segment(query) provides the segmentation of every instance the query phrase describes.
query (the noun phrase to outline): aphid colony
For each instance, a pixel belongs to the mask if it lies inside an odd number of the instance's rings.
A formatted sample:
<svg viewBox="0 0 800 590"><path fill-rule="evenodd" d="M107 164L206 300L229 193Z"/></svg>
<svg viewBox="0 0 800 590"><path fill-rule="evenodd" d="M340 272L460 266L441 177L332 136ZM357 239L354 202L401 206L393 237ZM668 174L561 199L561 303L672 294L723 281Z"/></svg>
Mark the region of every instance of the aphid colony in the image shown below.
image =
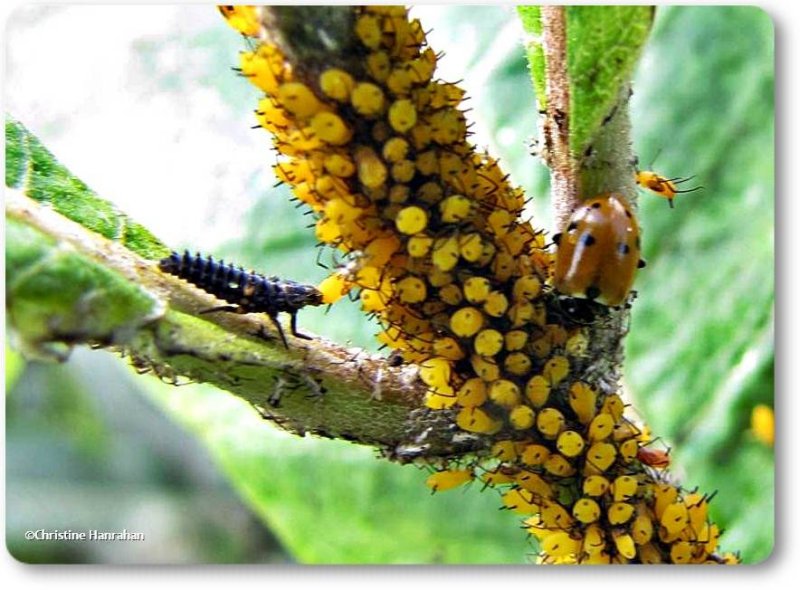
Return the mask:
<svg viewBox="0 0 800 590"><path fill-rule="evenodd" d="M405 8L393 6L355 7L354 33L364 51L352 72L332 67L302 80L277 46L263 40L241 56L241 74L265 93L255 112L259 124L271 133L279 158L274 171L316 215L316 238L346 254L350 261L319 286L324 302L333 303L346 294L356 294L363 310L377 318L383 328L377 338L406 362L416 363L427 390L425 404L433 410L452 410L457 427L491 440L491 452L467 462L454 460L440 466L427 481L432 490L443 491L477 479L501 491L505 507L527 515L526 528L539 539L543 560L578 563L645 562L702 562L714 558L719 531L706 518L707 499L681 494L676 486L660 482L660 471L637 457L644 437L624 416L624 404L618 394L578 379L591 345L588 327L567 323L547 305L556 298L550 285L554 263L543 235L522 219L523 193L510 185L496 162L467 143L468 126L459 106L465 94L458 86L434 79L437 58L417 20L409 20ZM628 293L639 258L637 236L629 232L622 237L630 252L619 253L618 288L592 276L584 284L561 287L618 304ZM636 229L635 220L614 208L611 227L593 214L578 222L594 231L603 251L616 247L619 213ZM222 10L229 24L247 36L259 35L259 11L240 5ZM602 207L613 206L615 197L605 196Z"/></svg>
<svg viewBox="0 0 800 590"><path fill-rule="evenodd" d="M288 347L283 330L277 318L280 312L289 313L291 318L290 328L293 335L302 338L309 338L297 332L296 323L296 314L303 307L310 305L314 306L322 304L322 295L315 287L276 277L267 277L254 272L247 272L241 267L236 267L232 264L225 265L224 261L215 261L211 256L193 255L186 250L183 255L176 252L158 262L162 271L179 277L233 305L220 306L208 309L204 313L220 311L240 313L264 313L269 316L280 336L284 346Z"/></svg>

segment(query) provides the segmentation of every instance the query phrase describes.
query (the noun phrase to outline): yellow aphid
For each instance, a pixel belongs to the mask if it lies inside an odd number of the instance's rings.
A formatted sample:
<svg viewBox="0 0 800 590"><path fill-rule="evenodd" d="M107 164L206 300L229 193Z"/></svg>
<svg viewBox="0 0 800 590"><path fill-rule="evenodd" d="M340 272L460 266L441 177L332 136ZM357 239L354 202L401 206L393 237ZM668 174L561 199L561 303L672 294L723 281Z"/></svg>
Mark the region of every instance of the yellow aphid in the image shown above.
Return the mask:
<svg viewBox="0 0 800 590"><path fill-rule="evenodd" d="M440 145L447 145L465 140L466 126L464 116L458 110L451 108L444 108L431 114L428 119L430 127L431 139Z"/></svg>
<svg viewBox="0 0 800 590"><path fill-rule="evenodd" d="M324 103L320 101L309 87L300 82L288 82L280 85L276 98L279 103L290 112L296 116L302 118L309 118L321 111L327 108Z"/></svg>
<svg viewBox="0 0 800 590"><path fill-rule="evenodd" d="M508 232L512 224L512 217L510 213L503 209L497 209L492 211L487 219L489 227L494 234L499 238L504 237Z"/></svg>
<svg viewBox="0 0 800 590"><path fill-rule="evenodd" d="M567 510L559 502L546 500L542 502L541 518L544 524L551 529L565 529L571 526L574 522L574 520Z"/></svg>
<svg viewBox="0 0 800 590"><path fill-rule="evenodd" d="M315 233L316 237L320 242L329 243L329 244L337 242L341 237L341 228L339 223L332 219L324 217L317 221L315 228Z"/></svg>
<svg viewBox="0 0 800 590"><path fill-rule="evenodd" d="M437 152L434 150L430 150L418 154L415 161L419 172L425 176L430 176L436 174L438 171L438 161Z"/></svg>
<svg viewBox="0 0 800 590"><path fill-rule="evenodd" d="M270 97L265 97L259 101L258 106L255 112L259 125L272 133L279 133L286 129L292 123L287 112ZM287 179L283 181L291 183L303 180L313 180L313 178L298 178L296 179ZM276 169L288 163L283 161ZM277 82L274 87L277 91Z"/></svg>
<svg viewBox="0 0 800 590"><path fill-rule="evenodd" d="M397 67L393 68L386 80L386 85L392 94L396 96L401 95L407 95L411 88L413 80L412 75L409 69L402 65Z"/></svg>
<svg viewBox="0 0 800 590"><path fill-rule="evenodd" d="M560 453L568 457L575 457L581 454L585 446L585 442L579 433L572 430L567 430L560 433L557 438L556 447Z"/></svg>
<svg viewBox="0 0 800 590"><path fill-rule="evenodd" d="M491 270L495 278L502 283L506 283L511 277L515 268L515 260L511 255L505 252L499 251L495 255L491 263Z"/></svg>
<svg viewBox="0 0 800 590"><path fill-rule="evenodd" d="M520 352L512 352L506 356L504 363L505 369L510 373L517 376L525 376L531 371L532 365L531 359L527 354Z"/></svg>
<svg viewBox="0 0 800 590"><path fill-rule="evenodd" d="M480 408L476 407L463 408L458 414L456 420L457 425L463 430L483 434L494 434L502 428L502 421L494 418Z"/></svg>
<svg viewBox="0 0 800 590"><path fill-rule="evenodd" d="M425 235L416 235L409 238L406 248L410 256L416 258L421 258L427 256L433 245L433 238ZM419 226L421 217L413 211L407 212L404 216L403 226L407 229L413 227ZM422 209L415 207L425 215L424 219L423 228L427 223L427 215Z"/></svg>
<svg viewBox="0 0 800 590"><path fill-rule="evenodd" d="M654 491L655 503L653 508L656 518L660 520L663 515L666 508L677 500L678 496L678 489L674 486L665 482L664 484L656 484Z"/></svg>
<svg viewBox="0 0 800 590"><path fill-rule="evenodd" d="M414 205L401 209L395 220L395 224L397 228L401 233L409 235L416 234L424 230L428 222L428 216L426 211L420 207ZM409 252L413 256L415 255L410 250Z"/></svg>
<svg viewBox="0 0 800 590"><path fill-rule="evenodd" d="M520 405L513 408L509 414L509 421L512 427L516 430L525 430L530 428L533 426L535 419L535 411L528 406L524 405Z"/></svg>
<svg viewBox="0 0 800 590"><path fill-rule="evenodd" d="M388 54L382 51L372 52L366 57L366 70L370 77L379 82L384 82L389 76L391 69L391 62Z"/></svg>
<svg viewBox="0 0 800 590"><path fill-rule="evenodd" d="M527 332L520 330L512 330L505 333L505 348L510 351L518 351L522 350L527 342L528 338Z"/></svg>
<svg viewBox="0 0 800 590"><path fill-rule="evenodd" d="M387 167L373 149L365 146L359 146L354 151L354 160L356 164L358 177L360 181L365 187L372 188L380 187L386 180L388 173ZM416 233L422 229L419 230L407 233Z"/></svg>
<svg viewBox="0 0 800 590"><path fill-rule="evenodd" d="M452 361L456 361L462 359L465 355L458 342L454 338L448 337L441 337L434 340L432 349L436 355Z"/></svg>
<svg viewBox="0 0 800 590"><path fill-rule="evenodd" d="M331 304L336 302L349 292L353 285L352 281L345 275L338 272L334 272L321 282L317 288L321 292L323 297L322 301L326 304Z"/></svg>
<svg viewBox="0 0 800 590"><path fill-rule="evenodd" d="M463 259L469 262L477 262L482 257L484 250L484 245L479 233L467 233L459 236L459 248L461 256Z"/></svg>
<svg viewBox="0 0 800 590"><path fill-rule="evenodd" d="M377 17L367 14L363 14L356 19L355 28L355 33L364 45L370 49L379 49L383 35L381 29L380 22Z"/></svg>
<svg viewBox="0 0 800 590"><path fill-rule="evenodd" d="M538 504L534 502L533 494L523 489L514 488L503 493L502 500L505 507L514 512L522 514L535 514L539 512L540 508Z"/></svg>
<svg viewBox="0 0 800 590"><path fill-rule="evenodd" d="M409 145L407 140L401 137L392 137L383 144L382 155L387 162L396 163L407 159L409 151Z"/></svg>
<svg viewBox="0 0 800 590"><path fill-rule="evenodd" d="M497 404L508 409L512 408L520 404L521 398L519 387L513 382L508 380L500 379L491 383L489 389L489 398Z"/></svg>
<svg viewBox="0 0 800 590"><path fill-rule="evenodd" d="M474 344L475 352L482 356L491 357L499 353L502 349L504 340L503 336L499 331L492 329L483 329L475 337Z"/></svg>
<svg viewBox="0 0 800 590"><path fill-rule="evenodd" d="M694 531L699 531L707 524L708 512L708 498L697 493L689 494L684 498L684 502L687 507L690 525Z"/></svg>
<svg viewBox="0 0 800 590"><path fill-rule="evenodd" d="M590 524L598 520L601 514L601 510L599 504L594 500L590 498L581 498L575 502L572 508L572 515L580 522L584 524Z"/></svg>
<svg viewBox="0 0 800 590"><path fill-rule="evenodd" d="M587 424L591 422L595 415L596 411L596 392L588 384L581 382L575 382L570 386L569 395L569 403L581 424Z"/></svg>
<svg viewBox="0 0 800 590"><path fill-rule="evenodd" d="M324 162L325 170L337 177L346 178L352 176L356 171L355 165L350 157L343 154L333 153L326 156Z"/></svg>
<svg viewBox="0 0 800 590"><path fill-rule="evenodd" d="M551 454L543 465L546 471L551 474L562 478L571 476L575 474L576 470L568 461L565 457L559 454Z"/></svg>
<svg viewBox="0 0 800 590"><path fill-rule="evenodd" d="M441 216L441 220L446 223L458 223L462 222L468 218L472 211L472 207L473 203L470 199L463 195L456 194L448 197L439 203L439 208Z"/></svg>
<svg viewBox="0 0 800 590"><path fill-rule="evenodd" d="M452 83L440 83L433 84L431 100L431 107L435 109L441 108L445 106L456 106L464 99L465 91Z"/></svg>
<svg viewBox="0 0 800 590"><path fill-rule="evenodd" d="M454 283L451 283L440 288L438 294L440 300L448 305L455 306L459 305L463 301L463 296L458 285Z"/></svg>
<svg viewBox="0 0 800 590"><path fill-rule="evenodd" d="M382 269L374 266L363 266L355 273L355 282L360 286L367 289L378 289L380 285Z"/></svg>
<svg viewBox="0 0 800 590"><path fill-rule="evenodd" d="M588 474L597 474L605 472L613 463L616 457L616 449L612 444L604 442L596 442L590 446L586 454L586 466L585 471L588 471Z"/></svg>
<svg viewBox="0 0 800 590"><path fill-rule="evenodd" d="M753 408L751 415L751 431L757 440L768 446L774 446L775 428L775 420L773 410L768 405L760 404Z"/></svg>
<svg viewBox="0 0 800 590"><path fill-rule="evenodd" d="M433 252L431 259L434 265L441 270L446 272L454 268L458 261L459 255L458 239L456 235L444 238L439 238L434 241Z"/></svg>
<svg viewBox="0 0 800 590"><path fill-rule="evenodd" d="M622 556L627 559L633 559L636 555L636 547L633 539L631 535L621 530L613 529L612 533L617 551Z"/></svg>
<svg viewBox="0 0 800 590"><path fill-rule="evenodd" d="M635 439L628 439L620 444L619 448L620 452L620 455L627 464L637 457L639 446L639 442Z"/></svg>
<svg viewBox="0 0 800 590"><path fill-rule="evenodd" d="M410 196L411 191L407 185L401 184L395 184L390 188L389 193L389 202L394 203L401 204L406 202Z"/></svg>
<svg viewBox="0 0 800 590"><path fill-rule="evenodd" d="M310 124L315 134L322 140L331 145L342 145L348 142L352 136L352 131L342 119L334 113L328 112L320 112L312 117Z"/></svg>
<svg viewBox="0 0 800 590"><path fill-rule="evenodd" d="M605 546L604 533L602 528L596 524L590 524L586 529L584 533L584 538L582 546L583 551L587 553L590 556L596 555L604 551Z"/></svg>
<svg viewBox="0 0 800 590"><path fill-rule="evenodd" d="M674 208L673 200L677 194L688 193L702 189L702 186L698 186L688 189L681 190L678 185L690 181L694 176L683 178L679 177L669 178L664 177L652 171L644 171L636 170L635 177L635 181L640 187L648 190L658 197L664 198L668 201L670 208Z"/></svg>
<svg viewBox="0 0 800 590"><path fill-rule="evenodd" d="M379 86L368 82L359 82L353 89L351 95L351 103L356 112L365 117L373 117L382 113L385 107L385 100L383 92Z"/></svg>
<svg viewBox="0 0 800 590"><path fill-rule="evenodd" d="M582 331L579 331L569 337L565 345L566 353L570 356L577 358L585 357L588 351L589 339Z"/></svg>
<svg viewBox="0 0 800 590"><path fill-rule="evenodd" d="M421 200L430 205L435 205L441 200L443 193L442 187L438 183L432 182L426 182L420 186L416 193L417 197ZM417 169L419 169L418 160L417 162Z"/></svg>
<svg viewBox="0 0 800 590"><path fill-rule="evenodd" d="M674 502L665 507L662 515L659 520L660 523L671 536L678 535L684 529L689 522L688 510L686 506L683 502Z"/></svg>
<svg viewBox="0 0 800 590"><path fill-rule="evenodd" d="M430 47L421 53L420 57L410 61L408 66L411 71L415 83L419 84L429 82L435 70L437 60L435 52Z"/></svg>
<svg viewBox="0 0 800 590"><path fill-rule="evenodd" d="M589 496L598 497L606 493L610 487L610 483L605 477L598 475L590 475L583 480L583 493Z"/></svg>
<svg viewBox="0 0 800 590"><path fill-rule="evenodd" d="M324 95L340 102L349 102L351 93L355 85L355 81L351 75L345 71L337 68L329 68L322 73L319 78L320 88Z"/></svg>
<svg viewBox="0 0 800 590"><path fill-rule="evenodd" d="M377 267L382 267L388 263L394 253L398 251L401 244L397 237L391 235L374 239L370 242L364 250L364 254L363 259L366 264Z"/></svg>
<svg viewBox="0 0 800 590"><path fill-rule="evenodd" d="M615 502L621 502L629 500L635 496L638 488L638 483L637 479L631 476L625 475L616 478L612 484L613 497Z"/></svg>
<svg viewBox="0 0 800 590"><path fill-rule="evenodd" d="M452 369L452 361L447 359L434 357L426 360L420 364L419 372L421 380L428 385L432 387L443 387L449 385Z"/></svg>
<svg viewBox="0 0 800 590"><path fill-rule="evenodd" d="M551 386L555 386L561 382L569 373L569 361L564 356L554 356L547 361L543 369L542 374L549 382Z"/></svg>
<svg viewBox="0 0 800 590"><path fill-rule="evenodd" d="M256 6L246 5L219 5L218 9L230 26L244 35L253 37L258 36L260 29L260 25Z"/></svg>
<svg viewBox="0 0 800 590"><path fill-rule="evenodd" d="M508 300L504 293L500 291L491 291L483 305L483 309L489 316L497 318L501 317L505 313L508 308Z"/></svg>
<svg viewBox="0 0 800 590"><path fill-rule="evenodd" d="M546 379L541 375L537 375L528 380L525 389L525 394L527 398L535 408L543 407L549 398L550 389L550 385Z"/></svg>
<svg viewBox="0 0 800 590"><path fill-rule="evenodd" d="M452 389L448 386L443 390L439 388L429 390L426 394L425 403L428 408L436 410L447 409L453 407L457 401L456 396L452 393Z"/></svg>
<svg viewBox="0 0 800 590"><path fill-rule="evenodd" d="M460 470L451 470L439 471L432 474L426 479L426 484L433 492L450 490L473 480L475 475L471 469L462 469Z"/></svg>
<svg viewBox="0 0 800 590"><path fill-rule="evenodd" d="M515 302L520 301L528 301L537 297L541 290L541 283L538 278L532 275L527 275L520 278L515 281L512 293L512 297Z"/></svg>
<svg viewBox="0 0 800 590"><path fill-rule="evenodd" d="M514 478L507 473L498 469L498 470L486 472L480 477L486 486L490 487L494 487L499 485L510 484L514 483Z"/></svg>
<svg viewBox="0 0 800 590"><path fill-rule="evenodd" d="M633 515L635 510L633 505L625 502L614 502L607 508L607 515L609 523L613 525L618 525L627 522Z"/></svg>
<svg viewBox="0 0 800 590"><path fill-rule="evenodd" d="M463 407L467 408L480 406L488 399L485 382L481 378L475 377L469 379L463 383L457 392L457 399L459 404Z"/></svg>
<svg viewBox="0 0 800 590"><path fill-rule="evenodd" d="M416 172L415 163L409 160L402 160L391 165L391 176L394 181L400 183L406 183L412 180Z"/></svg>
<svg viewBox="0 0 800 590"><path fill-rule="evenodd" d="M565 420L563 414L555 408L544 408L537 414L537 428L545 438L551 439L555 439L564 427Z"/></svg>
<svg viewBox="0 0 800 590"><path fill-rule="evenodd" d="M602 405L601 412L609 414L613 417L615 424L621 421L624 411L624 403L618 394L612 394L606 397Z"/></svg>
<svg viewBox="0 0 800 590"><path fill-rule="evenodd" d="M396 287L396 291L399 301L406 303L418 303L426 300L427 291L425 283L422 279L413 276L409 276L397 282Z"/></svg>
<svg viewBox="0 0 800 590"><path fill-rule="evenodd" d="M366 312L381 311L387 308L390 297L385 293L375 290L363 290L360 294L360 298L362 306L362 310Z"/></svg>
<svg viewBox="0 0 800 590"><path fill-rule="evenodd" d="M351 223L363 214L363 210L347 203L344 199L337 198L333 198L324 205L324 212L325 216L340 225Z"/></svg>
<svg viewBox="0 0 800 590"><path fill-rule="evenodd" d="M490 452L493 457L501 461L511 461L517 458L517 451L514 442L509 440L499 441L493 444Z"/></svg>
<svg viewBox="0 0 800 590"><path fill-rule="evenodd" d="M399 133L404 133L411 129L417 123L417 112L413 103L407 99L401 99L392 103L388 112L388 120L393 130Z"/></svg>
<svg viewBox="0 0 800 590"><path fill-rule="evenodd" d="M540 544L541 550L551 557L560 557L578 553L581 545L580 540L571 538L568 532L560 531L555 531L543 539Z"/></svg>
<svg viewBox="0 0 800 590"><path fill-rule="evenodd" d="M652 539L653 533L653 526L652 521L645 513L640 512L634 520L630 528L631 534L636 544L643 545L647 543Z"/></svg>
<svg viewBox="0 0 800 590"><path fill-rule="evenodd" d="M534 498L540 501L553 498L554 494L552 487L539 475L535 473L523 470L516 475L516 480L519 485L526 490L534 494Z"/></svg>
<svg viewBox="0 0 800 590"><path fill-rule="evenodd" d="M543 464L551 454L548 448L542 445L536 444L525 445L525 447L519 457L524 464L531 466L538 466Z"/></svg>
<svg viewBox="0 0 800 590"><path fill-rule="evenodd" d="M651 543L647 543L639 547L638 553L642 564L656 564L663 563L663 557L657 548Z"/></svg>
<svg viewBox="0 0 800 590"><path fill-rule="evenodd" d="M251 83L269 95L273 96L277 94L281 82L283 78L283 57L276 47L264 44L260 46L256 52L243 52L240 57L240 67L243 76L247 78Z"/></svg>
<svg viewBox="0 0 800 590"><path fill-rule="evenodd" d="M684 564L692 562L692 550L693 548L691 543L685 541L681 541L673 544L670 548L670 558L673 564Z"/></svg>
<svg viewBox="0 0 800 590"><path fill-rule="evenodd" d="M483 326L484 321L483 314L477 309L473 307L463 307L452 314L450 321L450 327L453 333L458 337L467 338L474 336Z"/></svg>
<svg viewBox="0 0 800 590"><path fill-rule="evenodd" d="M591 442L596 442L604 440L610 436L614 429L614 418L609 414L602 413L595 416L592 420L589 427L588 438Z"/></svg>
<svg viewBox="0 0 800 590"><path fill-rule="evenodd" d="M491 290L491 285L488 279L481 277L471 277L464 282L464 296L468 302L475 304L484 302L488 296Z"/></svg>
<svg viewBox="0 0 800 590"><path fill-rule="evenodd" d="M432 287L439 288L454 282L454 275L451 273L443 271L433 266L428 273L428 281Z"/></svg>

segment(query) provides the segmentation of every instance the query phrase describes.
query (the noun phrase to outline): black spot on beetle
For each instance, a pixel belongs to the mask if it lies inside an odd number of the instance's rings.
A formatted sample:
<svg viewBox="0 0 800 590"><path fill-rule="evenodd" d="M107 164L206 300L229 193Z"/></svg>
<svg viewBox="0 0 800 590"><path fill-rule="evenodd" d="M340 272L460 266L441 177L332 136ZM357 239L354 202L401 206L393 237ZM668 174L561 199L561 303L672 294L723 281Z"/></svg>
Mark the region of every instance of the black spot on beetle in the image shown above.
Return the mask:
<svg viewBox="0 0 800 590"><path fill-rule="evenodd" d="M596 243L596 240L592 234L586 233L581 236L580 241L581 245L585 247L589 247Z"/></svg>

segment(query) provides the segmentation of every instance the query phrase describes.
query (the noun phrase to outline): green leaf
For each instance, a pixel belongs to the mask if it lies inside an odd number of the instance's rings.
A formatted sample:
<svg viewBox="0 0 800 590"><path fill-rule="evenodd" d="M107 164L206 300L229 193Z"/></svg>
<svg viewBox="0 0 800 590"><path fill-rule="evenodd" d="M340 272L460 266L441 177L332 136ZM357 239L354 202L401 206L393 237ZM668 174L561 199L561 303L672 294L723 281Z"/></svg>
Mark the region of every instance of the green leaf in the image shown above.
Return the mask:
<svg viewBox="0 0 800 590"><path fill-rule="evenodd" d="M109 202L99 197L87 186L68 171L24 126L6 115L6 185L21 190L30 198L49 205L60 214L109 239L118 241L131 250L148 259L159 259L169 254L170 250L145 228L134 222Z"/></svg>
<svg viewBox="0 0 800 590"><path fill-rule="evenodd" d="M567 62L570 98L570 147L575 158L583 153L617 101L620 89L628 81L647 38L652 24L654 8L649 6L566 6ZM533 39L528 45L528 56L540 110L546 105L545 90L547 85L544 54L541 42L542 28L540 7L523 6L518 8L524 29Z"/></svg>
<svg viewBox="0 0 800 590"><path fill-rule="evenodd" d="M6 218L6 303L9 323L24 346L31 352L37 352L46 356L62 357L69 349L63 344L50 344L55 340L95 340L113 342L135 328L153 319L163 312L157 299L149 293L101 265L78 254L35 229L13 218Z"/></svg>

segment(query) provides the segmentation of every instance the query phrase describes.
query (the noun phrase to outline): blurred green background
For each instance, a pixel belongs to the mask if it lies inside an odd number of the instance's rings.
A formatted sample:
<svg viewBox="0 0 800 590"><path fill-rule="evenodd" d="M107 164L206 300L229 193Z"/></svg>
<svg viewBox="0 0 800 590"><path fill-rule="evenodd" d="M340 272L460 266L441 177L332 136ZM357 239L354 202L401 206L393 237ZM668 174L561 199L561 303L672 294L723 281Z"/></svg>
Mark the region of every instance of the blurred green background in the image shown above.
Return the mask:
<svg viewBox="0 0 800 590"><path fill-rule="evenodd" d="M199 385L167 386L151 376L140 376L110 353L79 349L65 366L25 363L9 348L6 352L7 545L14 556L28 562L184 563L207 562L396 563L526 563L535 550L493 492L479 493L477 486L431 497L417 468L378 462L370 449L335 441L290 437L265 424L248 405L223 392ZM626 385L636 408L673 451L673 470L686 486L719 491L711 513L725 530L723 549L740 550L745 563L759 562L771 554L774 532L774 454L748 432L752 406L773 401L774 226L773 27L766 13L752 7L660 7L651 40L636 73L632 105L634 148L642 161L667 176L696 176L704 190L677 198L674 211L662 200L642 194L640 210L647 268L639 275L625 370ZM289 204L285 188L273 189L267 134L253 129L257 91L231 71L244 44L208 6L19 7L7 26L6 108L42 140L71 171L175 247L191 247L229 257L262 271L313 283L323 278L306 216ZM533 199L531 212L539 225L551 229L545 167L527 154L526 144L536 134L535 107L514 10L491 6L414 7L436 49L445 51L440 77L463 82L470 95L476 145L489 147ZM338 341L375 349L373 326L345 301L325 315L322 309L303 310L298 325ZM25 541L25 529L127 530L146 533L143 542L91 543Z"/></svg>

